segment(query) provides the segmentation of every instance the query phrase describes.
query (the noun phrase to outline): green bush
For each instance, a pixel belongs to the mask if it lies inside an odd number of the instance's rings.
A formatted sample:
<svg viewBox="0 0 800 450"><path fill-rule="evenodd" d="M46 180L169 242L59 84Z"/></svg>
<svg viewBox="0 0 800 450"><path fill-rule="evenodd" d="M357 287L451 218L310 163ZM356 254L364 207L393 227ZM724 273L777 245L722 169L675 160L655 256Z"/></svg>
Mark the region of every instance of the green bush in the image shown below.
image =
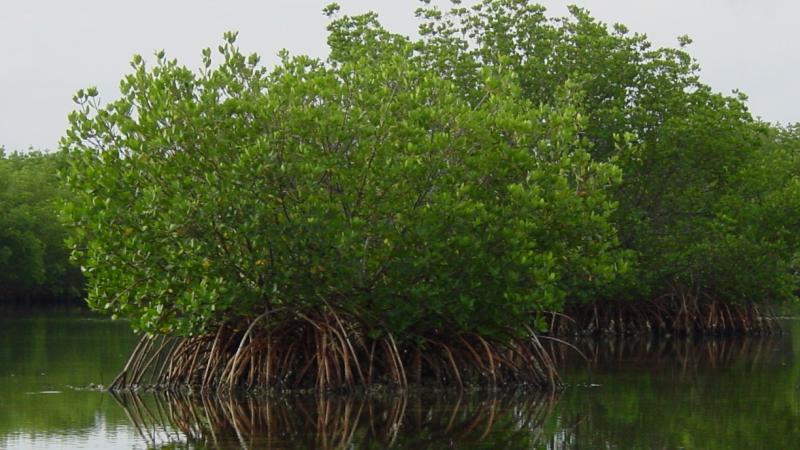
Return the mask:
<svg viewBox="0 0 800 450"><path fill-rule="evenodd" d="M797 243L790 235L798 222L797 166L786 139L779 143L770 140L770 134L782 133L753 119L747 110L743 93L730 96L715 93L699 80L699 65L684 49L692 41L686 37L678 37L679 48L654 48L644 35L629 32L624 25L609 26L592 18L585 10L571 6L569 18L548 18L543 7L521 0L485 0L470 8L457 5L445 12L436 8L421 9L424 53L431 64L457 82L467 94L481 86L480 71L498 65L515 74L522 96L532 104L552 104L561 86L570 81L584 94L578 107L586 116L585 138L592 144L587 149L596 161L611 161L621 168L625 178L611 197L619 206L611 218L623 248L629 251L632 271L588 295L582 289L570 293L576 300L643 300L690 293L730 301L795 301L798 286L796 277ZM621 135L631 145L619 146Z"/></svg>
<svg viewBox="0 0 800 450"><path fill-rule="evenodd" d="M331 57L324 61L285 55L275 70L265 70L256 55L242 56L229 33L219 51L222 62L214 65L210 49L203 51L204 65L197 74L160 54L151 70L138 55L132 62L134 71L121 82L121 99L101 107L94 89L81 91L63 145L74 158L68 181L77 193L64 214L77 230L72 251L86 268L91 306L131 319L137 329L153 333L199 334L232 320L282 308L300 312L328 306L344 311L408 340L440 332L477 332L494 339L524 331L542 311L558 310L570 290L611 279L624 263L616 249L615 231L608 220L615 207L605 192L619 182L621 172L614 164L593 162L583 131L586 124L568 82L548 104L530 102L522 95L517 76L501 65L482 67L471 96L430 64L416 42L388 32L371 15L337 18L330 26Z"/></svg>
<svg viewBox="0 0 800 450"><path fill-rule="evenodd" d="M796 229L798 221L797 131L762 124L750 117L743 94L721 95L699 81L699 66L684 49L690 39L679 37L680 48L653 48L646 38L619 25L608 27L577 7L568 18L548 19L542 7L520 0L486 0L471 8L420 8L421 38L414 40L387 32L372 15L334 17L329 26L330 57L324 60L284 54L277 68L266 70L256 55L242 56L228 33L215 64L210 49L203 50L203 67L196 73L159 53L152 69L137 55L121 85L121 99L100 106L95 88L81 91L63 146L73 158L68 182L77 192L64 214L77 231L71 246L89 278L89 302L94 308L132 319L135 328L153 333L199 334L235 320L282 308L297 312L331 307L409 339L441 332L475 332L494 338L516 333L566 304L692 296L739 302L795 301L798 290Z"/></svg>

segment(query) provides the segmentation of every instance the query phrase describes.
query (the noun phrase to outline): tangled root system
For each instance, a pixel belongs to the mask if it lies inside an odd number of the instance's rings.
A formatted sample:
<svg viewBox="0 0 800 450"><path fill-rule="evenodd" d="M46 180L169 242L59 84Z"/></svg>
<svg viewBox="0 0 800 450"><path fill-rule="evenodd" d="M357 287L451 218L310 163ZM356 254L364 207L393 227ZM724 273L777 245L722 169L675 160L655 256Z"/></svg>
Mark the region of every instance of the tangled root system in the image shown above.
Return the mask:
<svg viewBox="0 0 800 450"><path fill-rule="evenodd" d="M670 295L651 301L629 302L599 302L569 306L564 314L554 314L551 324L551 333L562 336L583 335L671 335L684 336L750 334L764 334L780 332L781 328L774 316L755 303L733 303L706 296L686 295Z"/></svg>
<svg viewBox="0 0 800 450"><path fill-rule="evenodd" d="M225 324L212 333L192 337L146 336L141 339L123 370L111 385L112 390L149 388L167 390L186 388L220 392L239 390L282 390L351 391L381 385L404 388L410 385L441 385L465 388L472 386L495 387L506 385L524 385L553 390L561 386L552 358L531 329L526 336L492 340L473 333L428 336L420 339L399 341L387 330L377 330L353 316L326 308L312 312L283 312Z"/></svg>

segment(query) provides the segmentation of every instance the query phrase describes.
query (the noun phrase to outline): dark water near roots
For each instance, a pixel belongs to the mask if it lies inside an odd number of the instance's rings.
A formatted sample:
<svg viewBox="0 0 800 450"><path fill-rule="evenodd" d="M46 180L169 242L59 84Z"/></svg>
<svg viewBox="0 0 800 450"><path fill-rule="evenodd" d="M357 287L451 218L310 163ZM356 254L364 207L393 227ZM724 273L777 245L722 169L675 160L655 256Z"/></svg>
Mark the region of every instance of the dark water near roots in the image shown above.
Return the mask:
<svg viewBox="0 0 800 450"><path fill-rule="evenodd" d="M478 393L429 392L410 395L383 395L368 399L361 397L294 397L278 400L154 395L114 397L107 393L83 389L91 383L108 384L136 342L125 324L100 319L59 314L0 318L0 448L46 449L55 448L123 449L134 448L343 448L592 449L800 449L800 321L786 321L786 334L777 337L701 341L693 343L679 340L620 342L583 346L595 360L587 365L567 356L562 373L569 387L557 397L520 392Z"/></svg>

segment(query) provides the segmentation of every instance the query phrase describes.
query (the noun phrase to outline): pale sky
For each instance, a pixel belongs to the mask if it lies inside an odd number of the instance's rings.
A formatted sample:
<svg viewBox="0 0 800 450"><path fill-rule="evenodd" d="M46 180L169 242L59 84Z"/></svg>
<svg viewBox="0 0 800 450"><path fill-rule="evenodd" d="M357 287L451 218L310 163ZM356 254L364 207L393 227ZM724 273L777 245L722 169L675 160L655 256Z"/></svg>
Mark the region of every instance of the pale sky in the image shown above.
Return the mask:
<svg viewBox="0 0 800 450"><path fill-rule="evenodd" d="M8 150L55 149L67 125L66 115L73 108L71 97L77 89L95 85L105 101L116 98L118 82L128 72L131 56L136 53L150 57L158 48L190 67L198 67L201 48L218 46L224 31L239 31L238 43L243 51L260 53L264 62L272 64L279 49L316 56L326 56L325 27L327 20L320 11L331 0L137 0L0 0L0 144ZM785 0L587 0L564 1L542 0L551 15L565 15L567 3L585 7L596 17L608 23L621 22L633 31L646 33L656 45L676 46L678 35L688 34L695 41L688 49L700 61L703 81L725 94L737 88L748 94L751 111L766 121L787 123L800 121L800 88L796 80L800 71L800 2ZM354 14L374 9L388 29L408 35L416 32L417 23L413 13L420 3L415 0L339 0L343 13Z"/></svg>

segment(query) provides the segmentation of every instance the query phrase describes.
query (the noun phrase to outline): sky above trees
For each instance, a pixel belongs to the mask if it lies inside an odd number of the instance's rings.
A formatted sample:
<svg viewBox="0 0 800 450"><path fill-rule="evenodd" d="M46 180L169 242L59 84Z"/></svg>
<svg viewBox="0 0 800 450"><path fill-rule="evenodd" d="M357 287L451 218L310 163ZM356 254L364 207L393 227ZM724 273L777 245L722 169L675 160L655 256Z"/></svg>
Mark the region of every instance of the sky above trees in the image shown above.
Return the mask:
<svg viewBox="0 0 800 450"><path fill-rule="evenodd" d="M66 115L74 108L70 97L80 88L96 85L104 102L118 97L118 80L130 70L129 61L135 52L149 57L160 48L190 67L198 67L201 58L198 48L220 44L224 31L239 30L239 42L244 52L257 52L270 63L280 49L317 56L326 56L325 31L327 20L320 11L331 0L235 0L220 2L205 0L142 0L134 3L117 0L34 0L0 3L0 65L0 145L9 150L54 149L67 126ZM594 0L572 1L541 0L553 16L566 14L566 5L573 2L590 10L594 16L609 23L621 22L634 31L646 33L656 45L677 45L676 36L687 34L695 40L689 50L701 63L703 80L715 89L727 93L737 88L750 95L749 105L754 114L768 121L787 123L800 120L796 107L800 102L800 91L795 87L794 76L800 69L800 30L795 25L800 5L790 0L712 0L700 2L693 0ZM420 3L414 0L396 1L339 0L343 13L354 14L375 9L388 29L406 34L415 34L417 22L412 13Z"/></svg>

